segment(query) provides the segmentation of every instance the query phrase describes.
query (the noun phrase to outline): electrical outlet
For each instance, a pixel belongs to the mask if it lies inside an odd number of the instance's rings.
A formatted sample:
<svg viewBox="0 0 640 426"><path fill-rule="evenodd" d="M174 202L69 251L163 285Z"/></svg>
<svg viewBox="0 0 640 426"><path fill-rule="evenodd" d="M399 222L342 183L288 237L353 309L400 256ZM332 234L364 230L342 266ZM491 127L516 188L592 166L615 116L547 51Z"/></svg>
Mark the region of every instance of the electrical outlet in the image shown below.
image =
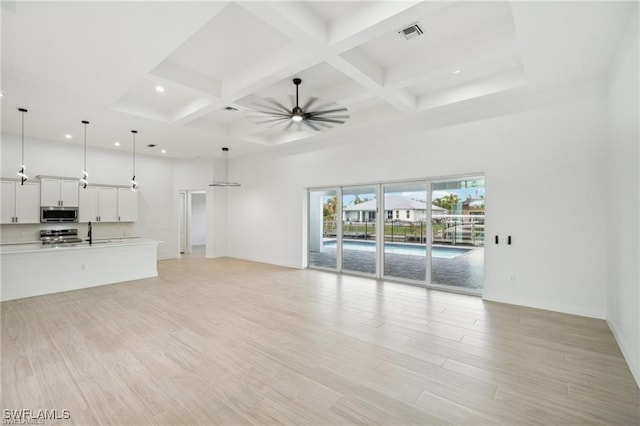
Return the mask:
<svg viewBox="0 0 640 426"><path fill-rule="evenodd" d="M510 275L509 278L509 283L511 284L515 284L515 275Z"/></svg>
<svg viewBox="0 0 640 426"><path fill-rule="evenodd" d="M88 270L88 266L86 264L82 264L81 266L81 270L83 271L87 271Z"/></svg>

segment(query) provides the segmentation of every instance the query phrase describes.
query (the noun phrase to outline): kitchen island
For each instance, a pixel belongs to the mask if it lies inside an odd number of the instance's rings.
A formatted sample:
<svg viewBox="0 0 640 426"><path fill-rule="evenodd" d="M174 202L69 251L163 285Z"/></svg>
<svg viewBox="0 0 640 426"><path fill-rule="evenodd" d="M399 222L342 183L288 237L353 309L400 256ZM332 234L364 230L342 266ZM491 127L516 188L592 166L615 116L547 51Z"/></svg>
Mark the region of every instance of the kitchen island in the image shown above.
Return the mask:
<svg viewBox="0 0 640 426"><path fill-rule="evenodd" d="M13 244L0 246L1 279L0 286L0 301L10 300L40 295L60 292L157 276L157 247L160 241L138 238L94 240L91 246L88 242L51 246L40 244Z"/></svg>

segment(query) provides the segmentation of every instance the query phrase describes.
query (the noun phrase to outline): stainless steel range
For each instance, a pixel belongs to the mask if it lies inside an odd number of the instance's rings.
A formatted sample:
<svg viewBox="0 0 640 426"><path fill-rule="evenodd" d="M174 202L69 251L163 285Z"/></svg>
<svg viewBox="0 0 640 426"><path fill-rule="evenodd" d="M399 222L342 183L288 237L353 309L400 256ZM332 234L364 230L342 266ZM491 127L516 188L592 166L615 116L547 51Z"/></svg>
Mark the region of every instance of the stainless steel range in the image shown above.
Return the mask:
<svg viewBox="0 0 640 426"><path fill-rule="evenodd" d="M62 229L60 230L40 230L40 238L43 244L53 245L56 244L64 244L81 243L82 239L78 235L78 229Z"/></svg>

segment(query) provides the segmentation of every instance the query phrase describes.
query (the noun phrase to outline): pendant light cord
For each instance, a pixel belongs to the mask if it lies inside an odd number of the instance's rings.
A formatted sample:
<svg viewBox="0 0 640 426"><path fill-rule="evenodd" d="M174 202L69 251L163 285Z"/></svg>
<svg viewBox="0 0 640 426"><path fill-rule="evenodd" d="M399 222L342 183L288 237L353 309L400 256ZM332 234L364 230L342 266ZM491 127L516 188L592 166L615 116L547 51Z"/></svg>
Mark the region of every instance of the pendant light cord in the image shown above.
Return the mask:
<svg viewBox="0 0 640 426"><path fill-rule="evenodd" d="M86 143L87 137L87 126L88 122L84 121L83 120L84 128L84 165L83 169L85 173L86 171L86 161L87 155L86 157L87 147Z"/></svg>
<svg viewBox="0 0 640 426"><path fill-rule="evenodd" d="M88 179L87 166L86 168L87 162L87 125L90 123L84 119L82 122L84 125L84 159L83 176L81 180L81 181L83 185L83 189L86 189L88 184Z"/></svg>
<svg viewBox="0 0 640 426"><path fill-rule="evenodd" d="M135 178L135 174L136 156L136 147L135 132L133 135L133 175Z"/></svg>
<svg viewBox="0 0 640 426"><path fill-rule="evenodd" d="M24 114L29 110L22 108L17 108L21 113L21 162L20 169L18 173L21 179L21 186L28 180L26 173L24 161Z"/></svg>
<svg viewBox="0 0 640 426"><path fill-rule="evenodd" d="M24 113L27 111L21 109L22 116L21 119L21 165L24 165Z"/></svg>
<svg viewBox="0 0 640 426"><path fill-rule="evenodd" d="M133 145L132 166L132 171L133 173L131 181L132 187L131 185L131 190L135 192L137 188L136 175L135 171L136 147L136 138L137 130L132 130L131 132L133 136Z"/></svg>

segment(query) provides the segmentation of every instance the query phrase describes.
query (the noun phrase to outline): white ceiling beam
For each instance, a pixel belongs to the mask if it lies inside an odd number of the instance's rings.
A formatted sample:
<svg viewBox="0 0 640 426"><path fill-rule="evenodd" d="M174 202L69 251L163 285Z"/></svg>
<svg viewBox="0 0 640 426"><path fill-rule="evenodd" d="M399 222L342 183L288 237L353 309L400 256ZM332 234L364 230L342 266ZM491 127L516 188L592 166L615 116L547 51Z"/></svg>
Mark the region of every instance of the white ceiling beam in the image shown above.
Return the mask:
<svg viewBox="0 0 640 426"><path fill-rule="evenodd" d="M237 4L275 29L300 45L311 49L317 53L326 50L327 44L327 38L325 23L311 13L311 11L300 3L296 2L240 2Z"/></svg>
<svg viewBox="0 0 640 426"><path fill-rule="evenodd" d="M354 52L350 52L345 58L339 55L328 58L327 62L335 68L343 73L395 107L400 110L409 112L415 110L416 106L416 102L415 98L401 91L388 89L383 86L384 73L382 69L373 64L365 57Z"/></svg>
<svg viewBox="0 0 640 426"><path fill-rule="evenodd" d="M277 50L268 56L246 68L225 81L222 90L222 98L234 101L246 96L272 84L294 73L317 64L319 62L317 58L309 55L306 51L296 44L290 44Z"/></svg>
<svg viewBox="0 0 640 426"><path fill-rule="evenodd" d="M415 110L416 105L415 98L403 92L385 89L383 85L384 73L382 69L364 57L351 52L348 60L341 56L342 51L329 47L326 34L326 29L321 22L303 3L291 2L280 2L268 3L253 2L240 4L245 9L288 37L306 50L311 52L317 62L325 61L344 74L373 92L398 109L405 111Z"/></svg>

